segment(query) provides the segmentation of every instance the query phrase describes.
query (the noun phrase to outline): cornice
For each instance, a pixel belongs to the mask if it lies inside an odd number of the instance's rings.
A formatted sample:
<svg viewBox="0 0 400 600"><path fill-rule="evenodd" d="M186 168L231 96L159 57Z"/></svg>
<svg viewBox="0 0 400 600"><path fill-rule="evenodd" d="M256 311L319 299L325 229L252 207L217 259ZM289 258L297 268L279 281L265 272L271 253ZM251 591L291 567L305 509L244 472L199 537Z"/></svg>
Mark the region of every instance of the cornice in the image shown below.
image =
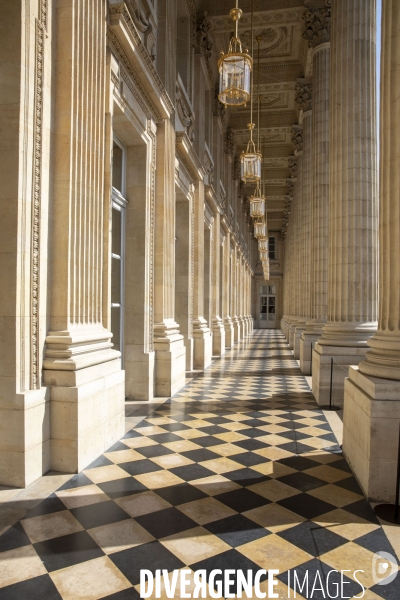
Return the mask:
<svg viewBox="0 0 400 600"><path fill-rule="evenodd" d="M198 157L186 132L176 132L176 151L179 158L184 164L195 181L203 180L206 174L206 172Z"/></svg>

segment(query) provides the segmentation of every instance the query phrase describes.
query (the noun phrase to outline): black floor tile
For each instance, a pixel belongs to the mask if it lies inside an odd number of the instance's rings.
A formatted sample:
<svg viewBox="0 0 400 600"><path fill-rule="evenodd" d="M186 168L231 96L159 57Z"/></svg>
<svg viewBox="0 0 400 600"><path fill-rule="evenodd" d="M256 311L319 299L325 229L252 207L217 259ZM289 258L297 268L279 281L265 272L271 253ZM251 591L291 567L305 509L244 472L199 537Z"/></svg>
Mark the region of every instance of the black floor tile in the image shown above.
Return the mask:
<svg viewBox="0 0 400 600"><path fill-rule="evenodd" d="M170 552L158 541L154 541L140 546L109 555L110 559L131 583L132 585L136 585L140 583L140 570L145 569L149 570L154 574L157 569L161 570L166 569L169 573L175 569L179 569L185 566L175 555Z"/></svg>
<svg viewBox="0 0 400 600"><path fill-rule="evenodd" d="M197 463L203 462L209 460L220 458L220 455L204 448L204 449L191 450L186 452L181 452L181 456L182 455L191 460ZM196 441L197 443L197 438Z"/></svg>
<svg viewBox="0 0 400 600"><path fill-rule="evenodd" d="M106 452L113 452L118 451L131 449L129 447L121 441L119 441L116 443L107 450Z"/></svg>
<svg viewBox="0 0 400 600"><path fill-rule="evenodd" d="M268 476L263 475L256 471L252 469L248 468L240 469L226 473L225 472L223 476L227 478L236 483L245 487L266 481L270 479Z"/></svg>
<svg viewBox="0 0 400 600"><path fill-rule="evenodd" d="M268 432L261 430L257 428L249 428L247 429L242 429L240 430L240 434L245 436L249 438L256 438L268 435ZM265 422L264 425L266 424Z"/></svg>
<svg viewBox="0 0 400 600"><path fill-rule="evenodd" d="M226 543L233 547L240 546L271 534L265 528L248 519L244 515L239 514L217 521L215 521L204 526L209 531L220 538Z"/></svg>
<svg viewBox="0 0 400 600"><path fill-rule="evenodd" d="M133 438L142 437L140 433L135 429L131 429L126 433L122 439L126 439Z"/></svg>
<svg viewBox="0 0 400 600"><path fill-rule="evenodd" d="M397 575L396 579L390 583L385 585L376 585L370 588L372 592L386 600L399 600L399 575Z"/></svg>
<svg viewBox="0 0 400 600"><path fill-rule="evenodd" d="M186 481L191 481L208 477L215 475L214 471L211 471L203 466L195 463L171 469L169 471L182 479Z"/></svg>
<svg viewBox="0 0 400 600"><path fill-rule="evenodd" d="M287 451L297 455L305 454L311 452L315 450L313 447L299 441L295 441L284 444L279 445L279 449L280 448Z"/></svg>
<svg viewBox="0 0 400 600"><path fill-rule="evenodd" d="M172 507L164 510L136 517L136 521L157 539L159 539L197 527L198 527L198 524L176 508Z"/></svg>
<svg viewBox="0 0 400 600"><path fill-rule="evenodd" d="M42 561L49 572L61 569L97 558L104 555L103 551L99 547L96 543L86 531L81 531L76 533L65 536L59 537L42 542L34 544L34 548Z"/></svg>
<svg viewBox="0 0 400 600"><path fill-rule="evenodd" d="M247 467L250 467L268 462L270 462L270 459L261 456L252 452L248 452L235 455L231 455L229 458L234 461Z"/></svg>
<svg viewBox="0 0 400 600"><path fill-rule="evenodd" d="M83 506L75 508L70 511L73 515L85 529L89 529L121 521L126 519L130 519L130 516L126 513L114 502L110 500L109 501Z"/></svg>
<svg viewBox="0 0 400 600"><path fill-rule="evenodd" d="M63 600L56 587L49 576L50 575L42 575L39 577L35 577L26 581L22 581L6 587L0 588L0 596L1 600Z"/></svg>
<svg viewBox="0 0 400 600"><path fill-rule="evenodd" d="M365 499L361 499L361 500L352 504L345 506L344 509L352 514L356 515L374 524L379 524L379 521L374 512L370 504Z"/></svg>
<svg viewBox="0 0 400 600"><path fill-rule="evenodd" d="M379 528L363 536L356 539L355 542L359 545L374 553L385 552L390 554L396 557L396 554L393 548L383 530Z"/></svg>
<svg viewBox="0 0 400 600"><path fill-rule="evenodd" d="M85 486L89 485L93 485L93 483L84 473L80 473L75 475L71 478L71 479L60 487L57 491L61 491L70 489L74 489Z"/></svg>
<svg viewBox="0 0 400 600"><path fill-rule="evenodd" d="M104 600L139 600L140 598L140 594L132 587L127 589L105 597L101 599Z"/></svg>
<svg viewBox="0 0 400 600"><path fill-rule="evenodd" d="M324 514L332 511L336 509L336 507L321 500L304 493L288 498L284 499L278 502L283 507L307 519L314 519Z"/></svg>
<svg viewBox="0 0 400 600"><path fill-rule="evenodd" d="M132 462L122 463L117 465L124 470L132 476L144 474L162 470L162 468L154 462L148 459L142 459L144 460L130 461Z"/></svg>
<svg viewBox="0 0 400 600"><path fill-rule="evenodd" d="M360 495L364 495L359 485L354 477L347 477L347 478L337 482L335 482L335 485L352 492L356 493ZM334 463L330 466L335 467L335 463Z"/></svg>
<svg viewBox="0 0 400 600"><path fill-rule="evenodd" d="M224 433L225 435L227 432L227 430L217 425L210 425L212 426L207 426L200 428L198 428L198 430L206 434L211 435L215 435Z"/></svg>
<svg viewBox="0 0 400 600"><path fill-rule="evenodd" d="M55 494L51 494L47 499L43 501L37 506L33 509L27 512L24 519L45 515L66 510L66 508L62 501Z"/></svg>
<svg viewBox="0 0 400 600"><path fill-rule="evenodd" d="M132 495L138 493L143 492L149 489L132 477L128 477L112 481L97 484L100 489L111 498L114 499Z"/></svg>
<svg viewBox="0 0 400 600"><path fill-rule="evenodd" d="M156 442L161 444L168 443L176 441L182 441L182 438L173 433L166 433L164 434L157 434L149 436L148 437Z"/></svg>
<svg viewBox="0 0 400 600"><path fill-rule="evenodd" d="M279 460L280 463L298 471L302 471L319 466L320 466L320 463L305 457L294 456L283 459Z"/></svg>
<svg viewBox="0 0 400 600"><path fill-rule="evenodd" d="M165 430L170 432L186 430L190 428L190 427L181 423L173 423L169 424L165 424L159 426Z"/></svg>
<svg viewBox="0 0 400 600"><path fill-rule="evenodd" d="M310 521L307 521L294 527L285 530L277 534L290 543L315 557L317 557L348 543L348 540L329 530L329 528L322 527Z"/></svg>
<svg viewBox="0 0 400 600"><path fill-rule="evenodd" d="M97 468L105 466L113 465L114 463L106 457L104 456L100 456L89 465L85 469L90 469ZM124 446L125 451L129 447Z"/></svg>
<svg viewBox="0 0 400 600"><path fill-rule="evenodd" d="M318 488L327 485L326 482L321 480L306 473L302 472L297 472L279 478L279 481L296 489L303 492L307 492Z"/></svg>
<svg viewBox="0 0 400 600"><path fill-rule="evenodd" d="M270 503L270 501L249 490L244 488L238 489L215 496L216 499L234 510L238 512L244 512Z"/></svg>
<svg viewBox="0 0 400 600"><path fill-rule="evenodd" d="M138 453L142 454L145 458L152 458L166 455L174 453L174 452L165 446L160 444L155 445L147 446L135 449Z"/></svg>
<svg viewBox="0 0 400 600"><path fill-rule="evenodd" d="M263 442L256 439L248 439L246 440L242 440L235 442L235 446L236 445L244 449L249 451L253 451L265 448L269 446ZM264 432L265 435L267 435L267 432Z"/></svg>
<svg viewBox="0 0 400 600"><path fill-rule="evenodd" d="M185 483L179 485L163 488L155 490L157 494L172 505L175 506L202 499L209 496L202 491L194 486L190 486L192 485Z"/></svg>
<svg viewBox="0 0 400 600"><path fill-rule="evenodd" d="M22 526L20 522L18 522L3 533L0 537L0 553L10 550L22 547L31 544L31 543Z"/></svg>
<svg viewBox="0 0 400 600"><path fill-rule="evenodd" d="M221 445L222 442L220 438L216 438L210 435L207 435L207 436L196 438L193 441L198 445L203 447L204 448L212 448L212 446ZM225 432L227 431L226 429Z"/></svg>

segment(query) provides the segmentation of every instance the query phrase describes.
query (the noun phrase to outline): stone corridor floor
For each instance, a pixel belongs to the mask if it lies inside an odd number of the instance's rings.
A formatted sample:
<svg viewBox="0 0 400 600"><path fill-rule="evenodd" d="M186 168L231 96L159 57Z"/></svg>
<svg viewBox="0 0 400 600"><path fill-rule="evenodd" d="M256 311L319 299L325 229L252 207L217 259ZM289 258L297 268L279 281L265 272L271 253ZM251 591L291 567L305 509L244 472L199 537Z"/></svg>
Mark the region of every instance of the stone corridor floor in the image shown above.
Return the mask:
<svg viewBox="0 0 400 600"><path fill-rule="evenodd" d="M318 407L280 331L255 331L253 336L238 345L192 381L176 396L151 410L150 414L82 473L77 474L0 537L0 600L95 600L101 598L124 600L139 598L139 569L195 570L230 569L279 569L279 585L273 589L282 598L361 598L362 589L352 574L362 569L356 576L366 589L364 599L400 599L400 577L386 587L374 584L372 558L380 550L396 556L369 503L365 501L323 412ZM310 587L295 596L288 588L288 569L302 581L308 570ZM331 570L345 570L343 593L332 586L326 590L326 577ZM310 596L318 572L321 581ZM261 590L267 592L267 582L262 577Z"/></svg>

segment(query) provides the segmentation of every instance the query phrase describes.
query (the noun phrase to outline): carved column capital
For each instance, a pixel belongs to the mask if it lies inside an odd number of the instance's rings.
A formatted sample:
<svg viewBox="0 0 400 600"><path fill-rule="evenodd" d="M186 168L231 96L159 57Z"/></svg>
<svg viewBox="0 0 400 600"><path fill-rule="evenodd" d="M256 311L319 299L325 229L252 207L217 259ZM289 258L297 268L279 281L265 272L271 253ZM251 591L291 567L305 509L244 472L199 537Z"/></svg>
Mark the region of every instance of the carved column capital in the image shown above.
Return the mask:
<svg viewBox="0 0 400 600"><path fill-rule="evenodd" d="M303 151L303 129L302 127L298 125L294 125L292 128L291 136L291 140L294 147L295 152L298 153Z"/></svg>
<svg viewBox="0 0 400 600"><path fill-rule="evenodd" d="M305 25L305 29L301 36L308 42L309 48L314 48L319 45L330 41L331 17L331 0L326 0L325 7L319 8L312 6L313 2L309 0L305 2L307 9L303 16L303 20Z"/></svg>
<svg viewBox="0 0 400 600"><path fill-rule="evenodd" d="M312 81L298 78L296 82L295 93L295 100L298 104L300 109L306 112L312 109Z"/></svg>

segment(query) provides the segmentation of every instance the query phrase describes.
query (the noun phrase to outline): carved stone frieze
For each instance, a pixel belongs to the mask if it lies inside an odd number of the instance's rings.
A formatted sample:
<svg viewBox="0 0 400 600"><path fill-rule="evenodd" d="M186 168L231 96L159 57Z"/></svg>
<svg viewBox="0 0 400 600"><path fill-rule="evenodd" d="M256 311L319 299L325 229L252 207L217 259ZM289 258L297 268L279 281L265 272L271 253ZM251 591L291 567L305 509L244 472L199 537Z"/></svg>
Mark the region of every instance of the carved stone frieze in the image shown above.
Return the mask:
<svg viewBox="0 0 400 600"><path fill-rule="evenodd" d="M305 29L302 36L308 43L309 48L314 48L319 45L330 41L331 15L331 0L326 0L326 6L322 8L317 8L310 6L308 8L304 14L303 18L305 25ZM306 7L308 4L306 1Z"/></svg>
<svg viewBox="0 0 400 600"><path fill-rule="evenodd" d="M294 147L295 152L298 153L303 151L303 128L297 125L296 125L292 127L292 130L291 141Z"/></svg>
<svg viewBox="0 0 400 600"><path fill-rule="evenodd" d="M138 4L137 0L126 0L126 4L134 22L139 31L143 33L147 32L151 26L149 20Z"/></svg>
<svg viewBox="0 0 400 600"><path fill-rule="evenodd" d="M295 100L299 106L300 109L306 112L312 109L312 85L311 81L303 79L297 79L295 91Z"/></svg>

